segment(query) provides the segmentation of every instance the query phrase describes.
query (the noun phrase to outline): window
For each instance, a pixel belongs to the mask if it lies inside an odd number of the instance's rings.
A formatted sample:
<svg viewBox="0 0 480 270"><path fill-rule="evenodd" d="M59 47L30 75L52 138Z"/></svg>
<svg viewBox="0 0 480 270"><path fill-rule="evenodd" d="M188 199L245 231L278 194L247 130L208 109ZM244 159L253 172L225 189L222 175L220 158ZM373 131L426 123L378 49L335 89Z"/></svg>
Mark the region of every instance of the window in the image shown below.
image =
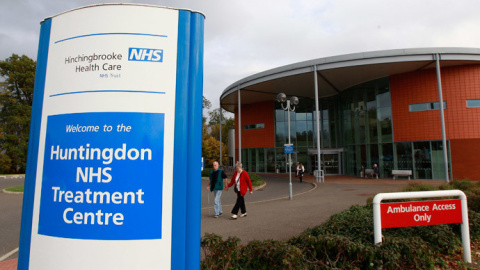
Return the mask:
<svg viewBox="0 0 480 270"><path fill-rule="evenodd" d="M259 129L263 129L264 127L264 123L257 123L259 124L254 124L244 125L243 128L244 130Z"/></svg>
<svg viewBox="0 0 480 270"><path fill-rule="evenodd" d="M440 105L439 102L430 102L428 103L410 104L409 107L409 111L412 112L425 111L434 110L438 110L440 109ZM446 102L445 100L444 103L443 101L444 109L447 109Z"/></svg>
<svg viewBox="0 0 480 270"><path fill-rule="evenodd" d="M480 108L480 99L473 99L465 101L467 102L467 108Z"/></svg>

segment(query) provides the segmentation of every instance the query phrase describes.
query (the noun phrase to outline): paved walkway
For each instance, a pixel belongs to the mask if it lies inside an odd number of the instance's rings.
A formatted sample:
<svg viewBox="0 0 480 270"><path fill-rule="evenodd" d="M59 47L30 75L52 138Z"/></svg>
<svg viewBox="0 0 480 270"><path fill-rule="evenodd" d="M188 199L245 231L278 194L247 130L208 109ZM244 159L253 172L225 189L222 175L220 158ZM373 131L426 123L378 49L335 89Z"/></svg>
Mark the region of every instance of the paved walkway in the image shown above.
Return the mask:
<svg viewBox="0 0 480 270"><path fill-rule="evenodd" d="M237 236L245 243L255 239L260 240L271 239L286 240L302 232L306 229L320 224L325 221L332 215L350 207L355 204L365 204L367 198L381 192L397 191L412 181L404 180L378 179L364 179L347 176L327 176L324 183L315 184L315 178L309 175L304 176L305 183L299 183L296 177L292 179L293 200L289 200L289 182L288 175L261 174L267 184L263 189L254 191L253 195L247 194L245 198L248 216L234 220L230 220L230 212L237 197L232 189L222 194L222 199L224 215L218 219L213 218L213 193L206 190L207 180L202 180L202 207L201 234L210 233L216 233L224 237ZM6 261L0 262L0 270L16 269L18 253L13 256L9 256ZM423 181L429 184L440 185L444 181ZM21 212L21 203L16 211Z"/></svg>
<svg viewBox="0 0 480 270"><path fill-rule="evenodd" d="M224 237L237 236L245 243L252 240L264 240L269 239L286 240L302 232L308 228L316 226L327 220L331 215L342 211L356 204L365 204L368 197L383 192L397 191L412 181L404 180L378 179L365 179L346 176L327 176L324 183L314 184L315 178L309 175L305 177L306 183L301 184L295 179L293 185L294 195L293 200L288 200L288 175L282 175L264 174L263 179L268 183L263 192L284 194L275 198L263 199L259 190L252 195L247 194L245 198L248 216L234 220L230 219L230 212L233 205L229 203L234 194L222 194L224 215L218 218L213 218L213 206L205 205L202 199L202 236L206 233L215 233ZM443 181L428 181L429 184L440 185ZM201 194L203 198L206 191ZM273 189L277 191L267 191Z"/></svg>

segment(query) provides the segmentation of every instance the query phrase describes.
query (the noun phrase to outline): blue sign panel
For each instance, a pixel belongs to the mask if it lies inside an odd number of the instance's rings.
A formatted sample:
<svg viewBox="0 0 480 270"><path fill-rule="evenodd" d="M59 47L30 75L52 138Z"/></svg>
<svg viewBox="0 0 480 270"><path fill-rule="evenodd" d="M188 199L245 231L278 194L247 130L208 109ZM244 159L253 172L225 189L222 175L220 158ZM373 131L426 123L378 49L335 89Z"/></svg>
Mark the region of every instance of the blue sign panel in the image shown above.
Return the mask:
<svg viewBox="0 0 480 270"><path fill-rule="evenodd" d="M121 113L105 112L103 113L83 113L56 115L49 116L47 122L42 189L38 233L45 235L65 238L111 240L154 239L162 239L162 202L164 139L164 113Z"/></svg>
<svg viewBox="0 0 480 270"><path fill-rule="evenodd" d="M287 154L292 154L294 151L293 144L284 144L284 153Z"/></svg>

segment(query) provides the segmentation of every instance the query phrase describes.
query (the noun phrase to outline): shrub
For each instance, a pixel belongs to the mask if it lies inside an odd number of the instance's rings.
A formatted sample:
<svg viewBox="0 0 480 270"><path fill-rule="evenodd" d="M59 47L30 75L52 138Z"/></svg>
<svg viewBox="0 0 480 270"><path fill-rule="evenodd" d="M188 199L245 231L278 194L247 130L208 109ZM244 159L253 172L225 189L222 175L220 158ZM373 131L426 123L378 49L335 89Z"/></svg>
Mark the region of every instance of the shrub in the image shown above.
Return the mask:
<svg viewBox="0 0 480 270"><path fill-rule="evenodd" d="M303 234L303 235L290 239L289 243L296 246L301 249L306 259L307 265L309 269L378 269L380 265L385 269L432 269L435 265L435 253L430 249L429 244L418 237L406 238L397 238L393 237L385 240L382 245L374 246L373 243L365 244L340 235L323 235L315 236Z"/></svg>
<svg viewBox="0 0 480 270"><path fill-rule="evenodd" d="M204 168L204 169L201 174L202 177L210 177L210 172L213 171L213 168Z"/></svg>
<svg viewBox="0 0 480 270"><path fill-rule="evenodd" d="M395 228L382 230L384 239L381 245L373 246L373 204L368 204L364 206L355 205L348 209L332 216L323 224L306 230L298 236L292 238L287 242L270 240L264 241L253 241L245 246L238 246L239 238L228 238L225 242L218 236L207 234L202 242L202 247L205 252L205 258L202 264L202 269L376 269L380 268L389 269L441 269L449 266L443 258L456 258L460 249L461 244L460 235L460 225L456 224ZM470 235L472 239L480 239L480 184L469 181L454 180L450 183L442 185L439 189L459 189L465 192L468 198ZM436 190L432 185L416 183L412 183L403 191L421 191ZM251 173L252 183L257 175Z"/></svg>
<svg viewBox="0 0 480 270"><path fill-rule="evenodd" d="M421 191L430 191L438 189L435 186L428 184L417 182L411 182L413 183L409 183L406 188L403 189L404 192Z"/></svg>
<svg viewBox="0 0 480 270"><path fill-rule="evenodd" d="M458 189L463 191L467 197L467 202L469 210L472 210L476 212L480 212L480 188L479 184L480 182L473 182L469 180L453 180L447 184L443 184L438 188L442 190L447 190Z"/></svg>
<svg viewBox="0 0 480 270"><path fill-rule="evenodd" d="M468 209L480 213L480 194L478 194L477 188L473 189L472 189L465 191L464 192L467 197L467 201Z"/></svg>
<svg viewBox="0 0 480 270"><path fill-rule="evenodd" d="M224 241L221 236L214 234L206 234L201 240L201 247L204 253L205 258L201 262L201 269L228 269L232 265L237 265L238 249L238 245L241 240L237 237L230 237Z"/></svg>
<svg viewBox="0 0 480 270"><path fill-rule="evenodd" d="M387 229L383 231L385 239L394 238L398 238L407 239L416 238L420 239L429 246L431 250L445 254L451 254L455 249L456 245L460 243L458 238L455 234L451 226L445 225L435 225L433 226L421 226L415 227L393 228Z"/></svg>
<svg viewBox="0 0 480 270"><path fill-rule="evenodd" d="M347 237L339 235L320 235L316 236L305 234L289 239L289 244L294 245L300 249L304 255L309 269L366 269L375 269L379 265L380 261L375 258L375 250L372 243L369 245L365 245L356 241L354 241Z"/></svg>
<svg viewBox="0 0 480 270"><path fill-rule="evenodd" d="M367 206L353 205L351 208L334 215L329 218L326 222L319 226L307 230L302 234L315 236L332 234L333 235L341 235L350 238L365 244L365 243L372 244L373 242L373 210L372 205Z"/></svg>
<svg viewBox="0 0 480 270"><path fill-rule="evenodd" d="M245 269L302 269L305 267L304 262L304 257L300 249L283 241L269 240L261 241L255 240L250 242L245 246L240 249L241 256L238 267L241 267Z"/></svg>
<svg viewBox="0 0 480 270"><path fill-rule="evenodd" d="M472 239L480 239L480 213L472 211L469 211L469 221L470 235ZM452 225L456 234L460 235L461 234L460 229L460 225L456 224L457 225Z"/></svg>
<svg viewBox="0 0 480 270"><path fill-rule="evenodd" d="M451 181L447 184L444 184L438 188L442 190L456 189L464 191L466 191L474 187L475 186L477 186L476 183L469 180L461 180L453 179L455 180Z"/></svg>
<svg viewBox="0 0 480 270"><path fill-rule="evenodd" d="M410 258L406 252L409 249L427 248L420 251L419 256L426 256L435 253L451 254L460 243L459 237L455 233L452 226L444 225L436 225L434 226L427 226L396 228L387 229L382 231L386 242L390 243L393 247L387 246L389 250L391 249L392 254L388 256L389 261L382 259L385 267L394 269L397 268L402 268L396 260L405 261L409 266L414 267L419 264L424 265L424 268L432 264L433 257L417 258ZM370 252L365 249L373 244L373 205L362 206L356 205L348 209L332 216L323 224L306 230L301 236L306 237L342 236L365 246L364 252ZM369 262L378 265L379 260L372 260ZM369 266L363 264L362 269ZM480 216L477 224L480 226Z"/></svg>
<svg viewBox="0 0 480 270"><path fill-rule="evenodd" d="M263 184L264 183L260 176L256 174L252 174L254 173L250 174L249 175L249 176L251 180L253 186L259 186Z"/></svg>
<svg viewBox="0 0 480 270"><path fill-rule="evenodd" d="M376 260L381 260L384 268L389 269L432 269L435 265L435 255L430 248L430 245L418 237L400 238L392 238L388 237L383 241L382 245L377 246Z"/></svg>
<svg viewBox="0 0 480 270"><path fill-rule="evenodd" d="M214 234L205 234L201 242L201 246L205 257L201 263L201 269L284 269L304 269L304 258L300 249L283 241L270 240L262 241L255 240L244 246L239 245L240 240L236 237L230 237L224 241L221 236Z"/></svg>

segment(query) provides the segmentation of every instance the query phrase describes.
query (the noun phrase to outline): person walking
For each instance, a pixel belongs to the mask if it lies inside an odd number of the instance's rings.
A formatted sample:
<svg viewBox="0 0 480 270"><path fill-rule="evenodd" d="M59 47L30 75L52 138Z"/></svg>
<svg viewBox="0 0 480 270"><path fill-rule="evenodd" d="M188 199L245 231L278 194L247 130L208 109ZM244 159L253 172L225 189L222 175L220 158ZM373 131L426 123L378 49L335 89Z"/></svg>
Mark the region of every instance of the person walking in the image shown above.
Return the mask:
<svg viewBox="0 0 480 270"><path fill-rule="evenodd" d="M303 175L305 171L305 169L302 163L301 162L297 168L298 175L300 182L301 184L303 180Z"/></svg>
<svg viewBox="0 0 480 270"><path fill-rule="evenodd" d="M240 217L245 217L247 215L244 197L247 193L247 189L249 189L251 194L253 193L252 184L249 176L247 172L243 170L242 163L238 162L234 165L236 170L229 184L227 185L226 189L228 192L228 188L235 185L234 189L237 195L237 199L235 204L231 212L232 214L231 219L237 219L239 208L241 211Z"/></svg>
<svg viewBox="0 0 480 270"><path fill-rule="evenodd" d="M210 172L210 179L209 183L206 188L206 189L212 191L210 192L214 192L214 218L217 218L223 214L221 202L221 195L227 180L227 176L223 170L219 168L219 164L217 161L213 161L213 168L215 169Z"/></svg>
<svg viewBox="0 0 480 270"><path fill-rule="evenodd" d="M378 179L379 173L379 169L377 164L374 164L373 167L373 171L372 178L375 177Z"/></svg>

